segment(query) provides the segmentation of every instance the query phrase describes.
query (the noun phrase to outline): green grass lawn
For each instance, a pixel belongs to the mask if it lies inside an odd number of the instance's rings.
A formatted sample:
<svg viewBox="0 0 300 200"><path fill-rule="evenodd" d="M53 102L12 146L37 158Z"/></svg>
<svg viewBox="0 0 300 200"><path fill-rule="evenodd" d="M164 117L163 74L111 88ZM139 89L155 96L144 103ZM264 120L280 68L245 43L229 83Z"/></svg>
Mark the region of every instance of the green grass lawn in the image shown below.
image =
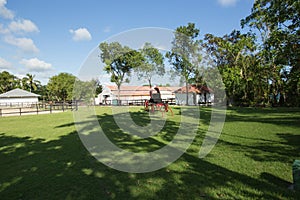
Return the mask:
<svg viewBox="0 0 300 200"><path fill-rule="evenodd" d="M300 108L267 108L263 109L247 108L232 108L227 110L226 122L221 136L217 144L210 154L203 159L198 159L198 153L207 129L210 118L210 108L201 108L201 120L196 138L185 154L181 156L178 160L165 168L153 172L136 174L122 172L109 168L92 157L82 144L75 128L72 112L42 115L36 115L0 118L0 199L124 199L296 199L300 197L300 193L288 189L292 182L292 164L295 159L300 159ZM152 151L160 148L171 141L179 126L180 112L179 108L173 108L174 116L169 115L162 131L157 135L143 139L137 138L121 131L114 121L109 107L97 107L97 116L102 128L106 130L106 135L118 146L133 152L142 151ZM149 122L149 115L138 107L132 107L131 115L136 124L143 126Z"/></svg>

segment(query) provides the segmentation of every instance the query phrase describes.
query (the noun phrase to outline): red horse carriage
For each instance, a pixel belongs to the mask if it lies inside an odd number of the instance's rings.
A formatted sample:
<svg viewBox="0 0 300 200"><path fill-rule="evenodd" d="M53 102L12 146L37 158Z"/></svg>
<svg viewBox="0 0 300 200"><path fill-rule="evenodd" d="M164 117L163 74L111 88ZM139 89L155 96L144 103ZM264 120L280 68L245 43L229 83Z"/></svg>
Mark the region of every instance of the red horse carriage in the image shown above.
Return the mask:
<svg viewBox="0 0 300 200"><path fill-rule="evenodd" d="M152 91L150 91L150 100L146 100L144 106L146 111L153 113L156 111L158 111L162 112L162 116L164 116L164 113L170 111L173 117L173 112L171 108L169 106L167 101L165 102L162 101L160 92L158 88L156 87L155 86L156 93L152 93Z"/></svg>

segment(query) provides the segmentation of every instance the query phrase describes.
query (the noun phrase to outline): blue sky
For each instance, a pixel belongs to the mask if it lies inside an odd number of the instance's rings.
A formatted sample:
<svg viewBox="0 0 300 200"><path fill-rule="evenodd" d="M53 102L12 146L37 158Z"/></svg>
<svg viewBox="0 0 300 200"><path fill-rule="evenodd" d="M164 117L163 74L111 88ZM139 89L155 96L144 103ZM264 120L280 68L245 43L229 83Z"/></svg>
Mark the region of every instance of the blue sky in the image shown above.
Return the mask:
<svg viewBox="0 0 300 200"><path fill-rule="evenodd" d="M94 49L102 42L113 35L136 28L151 27L157 27L170 29L174 30L179 26L185 25L189 22L193 22L200 30L200 37L207 33L209 33L219 36L229 33L234 29L240 29L240 20L250 14L251 8L254 0L191 0L181 1L177 0L167 1L156 0L148 1L139 1L135 0L121 1L112 0L108 1L92 0L44 0L40 1L36 0L0 0L0 71L6 70L20 77L24 76L27 73L34 74L38 80L41 80L43 84L47 84L48 78L61 72L67 72L76 75L90 52Z"/></svg>

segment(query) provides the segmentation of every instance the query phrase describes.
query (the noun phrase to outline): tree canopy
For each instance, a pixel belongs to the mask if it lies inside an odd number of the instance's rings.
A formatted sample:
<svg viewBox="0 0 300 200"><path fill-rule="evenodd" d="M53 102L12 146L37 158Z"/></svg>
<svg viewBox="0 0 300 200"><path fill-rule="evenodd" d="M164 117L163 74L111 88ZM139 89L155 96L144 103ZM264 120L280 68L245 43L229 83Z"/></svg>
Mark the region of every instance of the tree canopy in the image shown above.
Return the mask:
<svg viewBox="0 0 300 200"><path fill-rule="evenodd" d="M6 71L2 71L1 73L0 71L0 93L4 93L8 91L16 88L20 86L20 84L19 79L15 76Z"/></svg>
<svg viewBox="0 0 300 200"><path fill-rule="evenodd" d="M31 92L38 90L38 86L39 87L41 86L41 82L35 79L35 75L34 75L27 73L26 76L21 79L21 83L22 83L21 85L22 89L27 90L29 90Z"/></svg>
<svg viewBox="0 0 300 200"><path fill-rule="evenodd" d="M67 73L61 73L57 75L51 77L47 85L47 90L49 91L50 95L53 99L51 100L60 101L71 101L73 97L73 91L74 83L76 78L74 75Z"/></svg>
<svg viewBox="0 0 300 200"><path fill-rule="evenodd" d="M258 1L255 1L252 10L251 14L241 21L242 28L243 27L248 25L251 29L260 32L261 42L256 44L259 46L260 51L258 55L258 59L260 62L260 67L264 67L269 75L270 75L268 79L271 83L270 88L270 92L273 96L273 101L275 101L275 97L281 94L284 104L300 106L300 24L300 2L292 0L262 0Z"/></svg>
<svg viewBox="0 0 300 200"><path fill-rule="evenodd" d="M144 60L143 56L142 55L139 51L131 49L130 48L126 46L122 46L120 43L116 42L109 43L104 42L99 45L100 51L101 49L101 54L100 56L102 61L105 65L105 66L104 70L111 75L111 82L112 82L116 83L119 92L118 97L119 100L120 88L123 82L129 82L128 76L129 77L133 69L141 65Z"/></svg>
<svg viewBox="0 0 300 200"><path fill-rule="evenodd" d="M184 79L186 87L186 103L188 106L188 84L189 80L195 73L201 60L201 47L200 43L201 41L197 39L199 35L200 30L196 28L194 23L188 23L188 26L181 26L176 29L174 33L175 36L172 42L172 47L171 51L167 52L166 55L175 72L178 72Z"/></svg>
<svg viewBox="0 0 300 200"><path fill-rule="evenodd" d="M147 80L150 87L152 86L152 77L155 75L163 76L165 73L165 69L163 61L164 61L164 58L157 48L153 47L150 43L145 43L145 44L142 49L140 49L141 55L142 53L143 61L139 66L137 66L135 70L136 70L140 79L144 78Z"/></svg>
<svg viewBox="0 0 300 200"><path fill-rule="evenodd" d="M188 84L206 85L206 81L214 81L213 73L208 76L212 80L204 80L202 69L206 68L208 72L218 70L225 86L228 104L233 105L257 105L262 106L271 105L300 106L300 1L288 0L258 0L254 2L250 15L241 20L241 30L233 30L229 33L219 36L207 33L200 39L200 31L193 22L183 26L177 27L174 31L174 37L171 50L164 55L149 43L145 43L143 47L137 50L132 49L117 42L108 43L104 42L99 45L101 61L105 64L104 70L110 75L111 81L117 85L119 92L122 84L129 81L132 72L137 72L139 77L147 80L150 86L152 85L152 76L157 75L163 76L165 74L164 57L168 61L174 73L178 73L184 80L188 93ZM20 88L40 94L45 98L60 101L72 100L72 93L75 76L67 73L61 73L50 78L47 86L41 84L33 74L28 74L21 79L3 70L0 74L0 94L15 88ZM101 89L100 82L95 81L79 82L83 87L95 88L95 83L99 93ZM81 99L89 99L95 91L86 90L80 93L74 98ZM207 55L213 64L208 68L203 61ZM204 57L202 52L206 53ZM244 29L246 27L251 29ZM186 100L188 101L188 94Z"/></svg>

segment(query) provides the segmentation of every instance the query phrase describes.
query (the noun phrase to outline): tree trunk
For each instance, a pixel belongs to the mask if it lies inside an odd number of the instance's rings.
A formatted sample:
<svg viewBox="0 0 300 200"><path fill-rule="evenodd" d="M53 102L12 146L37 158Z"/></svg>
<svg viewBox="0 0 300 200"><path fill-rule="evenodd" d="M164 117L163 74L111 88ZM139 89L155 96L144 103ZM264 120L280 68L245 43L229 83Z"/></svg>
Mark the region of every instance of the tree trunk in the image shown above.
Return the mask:
<svg viewBox="0 0 300 200"><path fill-rule="evenodd" d="M190 105L188 104L189 100L189 96L188 98L189 93L188 88L189 90L188 85L188 83L187 78L185 82L186 82L186 105Z"/></svg>
<svg viewBox="0 0 300 200"><path fill-rule="evenodd" d="M118 94L117 101L117 105L120 106L120 89L121 85L117 85L118 89Z"/></svg>
<svg viewBox="0 0 300 200"><path fill-rule="evenodd" d="M149 87L151 88L152 86L151 82L151 78L148 78Z"/></svg>

